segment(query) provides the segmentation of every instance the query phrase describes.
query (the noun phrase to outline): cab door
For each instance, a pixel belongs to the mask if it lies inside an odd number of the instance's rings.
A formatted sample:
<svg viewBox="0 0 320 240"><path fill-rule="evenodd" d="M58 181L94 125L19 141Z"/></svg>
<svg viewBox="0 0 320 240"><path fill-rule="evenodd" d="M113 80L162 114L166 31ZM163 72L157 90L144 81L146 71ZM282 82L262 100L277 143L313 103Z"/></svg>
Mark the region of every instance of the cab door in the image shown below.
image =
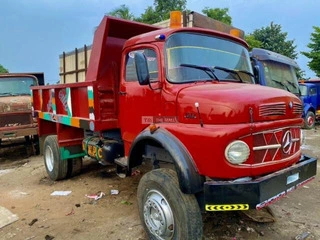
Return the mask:
<svg viewBox="0 0 320 240"><path fill-rule="evenodd" d="M151 124L156 117L161 115L161 72L159 71L161 59L157 48L146 46L141 47L124 53L122 65L123 66L122 70L119 95L119 116L122 138L125 144L125 155L127 156L132 142L140 132ZM150 85L140 85L138 80L135 66L134 57L136 51L142 52L146 56L150 78Z"/></svg>
<svg viewBox="0 0 320 240"><path fill-rule="evenodd" d="M318 94L320 93L317 93L317 87L315 86L311 86L309 89L308 95L309 97L309 103L316 108L317 108L318 104Z"/></svg>

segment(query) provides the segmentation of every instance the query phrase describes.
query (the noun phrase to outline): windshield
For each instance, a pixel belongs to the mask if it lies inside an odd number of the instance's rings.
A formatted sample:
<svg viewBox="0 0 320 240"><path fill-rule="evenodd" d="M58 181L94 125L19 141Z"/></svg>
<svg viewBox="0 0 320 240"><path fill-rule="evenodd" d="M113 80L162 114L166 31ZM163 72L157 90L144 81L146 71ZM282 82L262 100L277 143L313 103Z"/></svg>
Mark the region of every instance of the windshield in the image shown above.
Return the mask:
<svg viewBox="0 0 320 240"><path fill-rule="evenodd" d="M173 83L179 83L201 81L208 80L231 81L253 83L252 70L248 52L246 48L235 42L221 38L217 38L213 36L193 33L177 33L169 37L166 43L167 79ZM209 70L212 74L207 74Z"/></svg>
<svg viewBox="0 0 320 240"><path fill-rule="evenodd" d="M30 90L30 86L36 86L37 82L34 78L30 77L0 77L0 96L6 96L25 95L29 95L31 94Z"/></svg>
<svg viewBox="0 0 320 240"><path fill-rule="evenodd" d="M264 73L266 81L266 85L271 87L283 89L295 94L299 95L299 88L298 81L296 75L295 70L292 66L278 62L270 61L262 61L262 62L264 69Z"/></svg>
<svg viewBox="0 0 320 240"><path fill-rule="evenodd" d="M300 90L301 94L301 96L307 96L308 92L308 90L307 86L303 85L299 85Z"/></svg>
<svg viewBox="0 0 320 240"><path fill-rule="evenodd" d="M300 90L301 94L301 96L313 96L315 95L316 97L317 93L317 88L314 86L299 85ZM312 83L311 85L313 85Z"/></svg>

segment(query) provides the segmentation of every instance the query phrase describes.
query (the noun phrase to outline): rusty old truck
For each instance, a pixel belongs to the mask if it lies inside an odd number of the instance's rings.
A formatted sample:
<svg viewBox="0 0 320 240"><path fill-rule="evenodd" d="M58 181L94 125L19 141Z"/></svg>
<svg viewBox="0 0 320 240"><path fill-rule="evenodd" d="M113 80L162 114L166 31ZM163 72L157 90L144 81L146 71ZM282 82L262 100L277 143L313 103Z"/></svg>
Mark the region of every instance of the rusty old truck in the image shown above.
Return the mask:
<svg viewBox="0 0 320 240"><path fill-rule="evenodd" d="M32 117L32 103L30 87L44 84L44 73L7 73L5 74L0 74L0 143L2 147L6 147L22 143L15 139L22 138L26 139L22 142L34 147L34 152L39 153L38 144L38 131L36 119Z"/></svg>

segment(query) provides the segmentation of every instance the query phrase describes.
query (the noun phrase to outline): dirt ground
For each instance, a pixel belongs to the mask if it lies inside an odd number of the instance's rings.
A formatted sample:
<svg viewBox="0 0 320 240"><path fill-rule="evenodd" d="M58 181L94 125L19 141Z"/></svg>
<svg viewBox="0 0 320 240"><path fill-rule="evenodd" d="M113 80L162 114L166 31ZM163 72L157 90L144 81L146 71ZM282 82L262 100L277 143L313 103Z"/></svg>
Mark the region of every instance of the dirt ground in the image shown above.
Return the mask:
<svg viewBox="0 0 320 240"><path fill-rule="evenodd" d="M23 146L0 150L0 206L7 208L13 213L18 215L19 220L0 229L0 239L36 240L41 239L95 239L126 240L145 240L146 236L140 222L137 209L136 190L141 174L128 178L121 179L116 175L112 166L103 167L91 161L85 161L82 174L67 180L56 182L51 181L46 174L42 156L28 156L29 151ZM320 239L320 178L318 173L316 179L285 197L271 206L269 210L273 213L274 217L266 215L264 220L276 220L271 223L259 223L241 212L234 212L208 213L203 215L205 239L226 240L282 239L280 240ZM318 130L307 130L306 135L306 144L303 148L303 153L316 157L320 156L320 136ZM64 196L50 196L53 191L72 191L70 195ZM106 193L101 199L96 200L85 197L100 192ZM118 190L119 194L111 196L111 190Z"/></svg>

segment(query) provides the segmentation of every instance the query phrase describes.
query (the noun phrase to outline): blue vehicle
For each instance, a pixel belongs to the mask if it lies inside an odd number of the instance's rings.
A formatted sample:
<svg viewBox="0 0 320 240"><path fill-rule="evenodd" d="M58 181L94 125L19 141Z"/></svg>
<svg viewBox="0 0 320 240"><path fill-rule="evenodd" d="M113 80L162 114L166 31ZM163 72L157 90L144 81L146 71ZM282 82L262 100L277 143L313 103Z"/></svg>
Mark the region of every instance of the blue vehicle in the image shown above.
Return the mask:
<svg viewBox="0 0 320 240"><path fill-rule="evenodd" d="M320 81L311 80L309 81L301 81L299 84L301 95L301 99L304 103L303 116L305 120L305 128L310 129L314 127L315 125L316 120L319 118L320 114Z"/></svg>
<svg viewBox="0 0 320 240"><path fill-rule="evenodd" d="M255 81L257 84L286 90L300 97L298 80L296 75L296 71L299 67L297 63L293 60L287 57L277 53L267 50L259 48L253 48L250 54L251 60L255 75Z"/></svg>
<svg viewBox="0 0 320 240"><path fill-rule="evenodd" d="M296 75L296 71L299 67L295 61L285 56L268 50L257 48L253 48L251 52L251 62L254 70L256 83L262 85L286 90L300 97L301 101L304 103L304 107L302 116L304 119L304 128L309 129L314 128L317 116L320 116L320 97L317 96L320 94L320 81L310 81L303 83L299 83Z"/></svg>

